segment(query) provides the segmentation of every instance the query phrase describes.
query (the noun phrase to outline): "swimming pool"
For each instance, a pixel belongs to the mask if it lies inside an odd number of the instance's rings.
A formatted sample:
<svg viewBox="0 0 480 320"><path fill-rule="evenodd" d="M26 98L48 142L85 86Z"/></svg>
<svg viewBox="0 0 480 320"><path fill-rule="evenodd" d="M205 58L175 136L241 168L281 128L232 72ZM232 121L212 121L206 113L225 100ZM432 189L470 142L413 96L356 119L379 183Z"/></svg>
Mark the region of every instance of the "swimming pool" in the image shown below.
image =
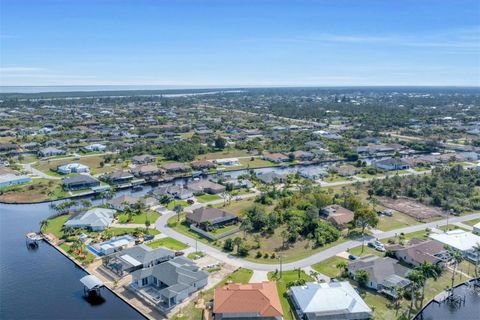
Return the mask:
<svg viewBox="0 0 480 320"><path fill-rule="evenodd" d="M87 246L86 245L87 249L97 256L101 256L102 254L95 250L92 246L88 245Z"/></svg>

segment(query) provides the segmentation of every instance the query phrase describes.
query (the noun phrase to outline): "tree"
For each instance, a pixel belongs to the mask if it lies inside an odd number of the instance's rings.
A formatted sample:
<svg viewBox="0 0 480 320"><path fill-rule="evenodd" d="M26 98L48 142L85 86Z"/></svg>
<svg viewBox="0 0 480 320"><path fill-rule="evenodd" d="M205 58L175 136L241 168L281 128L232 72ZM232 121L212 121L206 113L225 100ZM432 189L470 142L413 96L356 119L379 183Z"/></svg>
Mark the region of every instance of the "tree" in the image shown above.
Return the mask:
<svg viewBox="0 0 480 320"><path fill-rule="evenodd" d="M226 140L222 137L221 136L217 136L215 139L214 144L215 142L215 148L217 149L221 149L221 150L225 148L226 144Z"/></svg>
<svg viewBox="0 0 480 320"><path fill-rule="evenodd" d="M423 306L423 301L425 296L426 280L426 279L430 278L437 279L439 275L438 270L437 272L437 267L431 263L426 261L415 269L421 272L425 280L424 282L423 280L422 293L421 303L420 310Z"/></svg>
<svg viewBox="0 0 480 320"><path fill-rule="evenodd" d="M475 263L475 279L477 279L477 283L479 278L480 259L478 259L479 256L480 258L480 243L477 243L473 248L473 254L477 256Z"/></svg>
<svg viewBox="0 0 480 320"><path fill-rule="evenodd" d="M360 269L355 272L355 279L361 288L362 287L366 287L367 284L369 279L369 274L366 270Z"/></svg>
<svg viewBox="0 0 480 320"><path fill-rule="evenodd" d="M176 204L173 209L174 213L175 211L177 215L177 222L181 221L180 220L180 214L183 210L184 209L182 205L178 204Z"/></svg>
<svg viewBox="0 0 480 320"><path fill-rule="evenodd" d="M285 248L286 239L289 237L289 234L287 230L285 228L283 231L282 229L280 236L281 234L282 240L282 248Z"/></svg>
<svg viewBox="0 0 480 320"><path fill-rule="evenodd" d="M361 207L355 211L354 220L357 226L360 226L362 230L362 248L361 252L363 253L364 249L365 239L364 235L366 227L375 227L378 223L378 217L376 213L372 210L366 206Z"/></svg>
<svg viewBox="0 0 480 320"><path fill-rule="evenodd" d="M345 274L345 273L347 269L348 265L347 261L343 260L339 261L336 265L336 268L340 270L342 275Z"/></svg>
<svg viewBox="0 0 480 320"><path fill-rule="evenodd" d="M415 293L418 287L422 285L425 280L425 279L422 273L418 270L413 270L408 276L407 278L411 281L411 300L408 317L410 320L410 315L413 309L413 304L416 299L415 297L416 295Z"/></svg>
<svg viewBox="0 0 480 320"><path fill-rule="evenodd" d="M231 238L227 238L224 243L224 247L223 245L224 250L229 251L233 251L234 247L233 240Z"/></svg>
<svg viewBox="0 0 480 320"><path fill-rule="evenodd" d="M449 247L447 249L452 259L454 266L452 274L451 286L450 291L450 296L453 296L454 294L454 285L456 274L457 268L461 261L462 263L463 259L463 255L459 251Z"/></svg>
<svg viewBox="0 0 480 320"><path fill-rule="evenodd" d="M40 221L40 231L42 231L48 226L49 222L47 219L44 219Z"/></svg>

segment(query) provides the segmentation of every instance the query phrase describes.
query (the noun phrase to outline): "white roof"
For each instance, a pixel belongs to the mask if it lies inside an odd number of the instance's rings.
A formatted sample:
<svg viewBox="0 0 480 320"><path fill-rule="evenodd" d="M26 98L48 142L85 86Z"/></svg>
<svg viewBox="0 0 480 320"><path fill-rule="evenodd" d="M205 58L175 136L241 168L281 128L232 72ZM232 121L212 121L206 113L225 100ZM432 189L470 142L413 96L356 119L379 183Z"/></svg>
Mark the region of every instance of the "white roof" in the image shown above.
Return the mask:
<svg viewBox="0 0 480 320"><path fill-rule="evenodd" d="M0 175L0 181L1 183L8 182L16 181L25 179L29 179L31 178L25 175L16 175L11 173L7 173L7 174Z"/></svg>
<svg viewBox="0 0 480 320"><path fill-rule="evenodd" d="M475 230L480 230L480 222L478 223L473 226L474 231Z"/></svg>
<svg viewBox="0 0 480 320"><path fill-rule="evenodd" d="M350 284L345 282L316 283L310 282L303 286L295 286L291 287L291 291L300 308L303 313L309 313L335 315L354 313L367 313L371 314L371 310Z"/></svg>
<svg viewBox="0 0 480 320"><path fill-rule="evenodd" d="M449 246L461 251L466 251L470 250L475 246L480 243L480 237L470 232L467 232L463 230L458 229L439 234L432 233L429 237Z"/></svg>
<svg viewBox="0 0 480 320"><path fill-rule="evenodd" d="M132 265L136 267L137 266L141 265L142 263L137 260L129 255L127 254L123 255L122 254L121 258L126 261Z"/></svg>
<svg viewBox="0 0 480 320"><path fill-rule="evenodd" d="M88 275L80 279L81 283L85 286L90 290L94 288L98 288L102 286L103 286L103 284L96 276L92 275Z"/></svg>

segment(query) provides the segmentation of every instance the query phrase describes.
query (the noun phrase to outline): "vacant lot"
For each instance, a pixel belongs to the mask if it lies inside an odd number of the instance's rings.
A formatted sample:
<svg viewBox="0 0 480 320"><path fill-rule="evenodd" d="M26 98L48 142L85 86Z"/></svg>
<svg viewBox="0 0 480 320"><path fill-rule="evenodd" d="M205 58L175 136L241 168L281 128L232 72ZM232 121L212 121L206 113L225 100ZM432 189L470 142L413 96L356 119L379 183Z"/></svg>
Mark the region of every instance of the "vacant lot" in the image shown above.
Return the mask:
<svg viewBox="0 0 480 320"><path fill-rule="evenodd" d="M154 249L162 246L168 248L172 250L183 250L189 247L185 244L175 239L168 237L167 238L163 238L161 239L155 240L147 244L149 247L154 248Z"/></svg>
<svg viewBox="0 0 480 320"><path fill-rule="evenodd" d="M72 158L68 159L56 160L52 159L47 161L38 161L33 167L37 169L51 175L55 175L56 169L59 166L70 163L79 163L88 166L92 175L102 173L111 172L118 169L118 166L113 166L107 163L102 166L101 167L101 163L105 160L103 155L96 155L92 156L85 156L80 158L80 160L75 160Z"/></svg>
<svg viewBox="0 0 480 320"><path fill-rule="evenodd" d="M409 215L400 212L394 211L391 217L387 216L379 216L379 222L376 228L383 231L387 231L397 229L414 225L421 223Z"/></svg>
<svg viewBox="0 0 480 320"><path fill-rule="evenodd" d="M18 202L25 203L59 199L66 197L68 194L63 190L62 181L60 180L34 179L33 181L27 184L15 186L0 190L0 200L5 202L14 203Z"/></svg>
<svg viewBox="0 0 480 320"><path fill-rule="evenodd" d="M408 215L414 218L422 221L438 217L442 217L446 214L439 208L427 206L423 204L409 199L401 198L397 199L385 198L380 198L380 203L384 206L391 209L395 210Z"/></svg>

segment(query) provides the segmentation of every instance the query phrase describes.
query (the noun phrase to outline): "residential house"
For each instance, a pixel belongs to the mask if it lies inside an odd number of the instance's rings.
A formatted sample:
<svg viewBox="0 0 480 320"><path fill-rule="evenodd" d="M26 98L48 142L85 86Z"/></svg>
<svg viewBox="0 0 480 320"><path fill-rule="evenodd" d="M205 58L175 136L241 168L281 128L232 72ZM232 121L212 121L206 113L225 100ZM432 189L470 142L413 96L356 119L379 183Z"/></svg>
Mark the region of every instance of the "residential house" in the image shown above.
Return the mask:
<svg viewBox="0 0 480 320"><path fill-rule="evenodd" d="M106 146L102 144L96 143L88 145L82 148L88 152L102 152L106 150Z"/></svg>
<svg viewBox="0 0 480 320"><path fill-rule="evenodd" d="M94 208L79 214L71 218L64 224L66 227L77 228L84 228L88 229L92 231L99 231L104 230L112 224L116 210L103 208Z"/></svg>
<svg viewBox="0 0 480 320"><path fill-rule="evenodd" d="M285 181L286 179L286 177L285 176L272 171L273 172L258 173L257 175L257 179L259 179L262 183L266 184L281 183Z"/></svg>
<svg viewBox="0 0 480 320"><path fill-rule="evenodd" d="M155 165L148 164L150 165L141 165L132 169L131 168L131 172L134 176L139 177L149 177L157 175L162 175L166 173L163 169L159 168Z"/></svg>
<svg viewBox="0 0 480 320"><path fill-rule="evenodd" d="M322 208L320 213L325 219L335 225L337 228L342 229L346 227L348 223L352 222L354 219L354 212L343 207L335 204Z"/></svg>
<svg viewBox="0 0 480 320"><path fill-rule="evenodd" d="M346 281L340 282L320 283L308 282L301 286L292 286L288 294L292 302L299 319L308 320L312 320L349 319L354 320L371 319L373 314L372 310L368 306L353 287Z"/></svg>
<svg viewBox="0 0 480 320"><path fill-rule="evenodd" d="M60 173L64 174L77 173L88 173L89 171L89 167L85 165L78 163L71 163L63 165L57 167L57 171Z"/></svg>
<svg viewBox="0 0 480 320"><path fill-rule="evenodd" d="M191 162L191 165L193 169L198 170L207 170L215 167L215 164L209 161L205 160L200 160L202 161L195 161Z"/></svg>
<svg viewBox="0 0 480 320"><path fill-rule="evenodd" d="M32 180L29 176L25 175L18 175L11 173L0 174L0 188L8 187L10 186L28 183L32 181Z"/></svg>
<svg viewBox="0 0 480 320"><path fill-rule="evenodd" d="M383 170L389 171L396 170L406 170L410 168L409 164L400 160L392 158L388 158L382 160L374 161L373 160L372 165Z"/></svg>
<svg viewBox="0 0 480 320"><path fill-rule="evenodd" d="M191 260L180 256L154 266L137 270L131 273L132 277L131 288L137 291L160 309L165 311L169 310L184 300L191 294L199 290L207 285L208 277L208 273L199 269Z"/></svg>
<svg viewBox="0 0 480 320"><path fill-rule="evenodd" d="M474 234L460 229L457 229L438 234L436 233L431 233L429 236L430 238L440 242L443 244L461 252L466 258L474 262L480 262L480 256L474 248L477 246L480 246L480 236Z"/></svg>
<svg viewBox="0 0 480 320"><path fill-rule="evenodd" d="M175 199L185 200L186 199L193 197L193 193L190 190L186 189L179 185L164 185L157 188L156 188L152 191L152 195L156 198L160 200L165 195Z"/></svg>
<svg viewBox="0 0 480 320"><path fill-rule="evenodd" d="M138 156L134 156L132 159L132 163L137 165L144 164L154 163L156 161L156 157L151 155L142 155Z"/></svg>
<svg viewBox="0 0 480 320"><path fill-rule="evenodd" d="M313 153L305 151L298 150L293 152L292 155L293 158L298 161L311 161L315 156Z"/></svg>
<svg viewBox="0 0 480 320"><path fill-rule="evenodd" d="M177 162L173 162L175 163L170 163L164 164L160 167L163 169L168 173L172 174L175 173L181 173L191 171L191 168L187 165L183 163Z"/></svg>
<svg viewBox="0 0 480 320"><path fill-rule="evenodd" d="M100 186L100 182L96 179L91 176L87 175L80 175L76 176L71 176L64 178L63 185L65 190L78 190L92 188Z"/></svg>
<svg viewBox="0 0 480 320"><path fill-rule="evenodd" d="M122 276L126 273L130 273L139 269L153 267L153 266L164 262L174 258L175 256L175 251L163 247L159 247L154 249L144 244L139 244L141 245L134 246L104 257L102 260L103 266L104 266L117 274L117 275Z"/></svg>
<svg viewBox="0 0 480 320"><path fill-rule="evenodd" d="M360 170L360 169L354 166L350 165L342 165L344 166L334 167L333 169L337 174L343 177L348 177L353 176L359 172Z"/></svg>
<svg viewBox="0 0 480 320"><path fill-rule="evenodd" d="M102 176L102 179L108 183L116 185L129 183L134 177L131 173L123 170L117 170L113 172Z"/></svg>
<svg viewBox="0 0 480 320"><path fill-rule="evenodd" d="M413 238L405 245L400 245L396 244L387 247L387 250L393 252L398 260L414 266L418 266L426 262L442 266L450 260L450 256L443 244L435 240L422 240L417 238Z"/></svg>
<svg viewBox="0 0 480 320"><path fill-rule="evenodd" d="M213 163L217 165L227 167L240 166L241 164L238 158L224 158L222 159L218 159L212 160Z"/></svg>
<svg viewBox="0 0 480 320"><path fill-rule="evenodd" d="M235 319L259 319L278 320L283 319L283 312L275 282L266 282L258 283L241 284L233 283L223 286L215 288L214 294L213 311L214 320Z"/></svg>
<svg viewBox="0 0 480 320"><path fill-rule="evenodd" d="M39 155L42 157L47 157L56 156L65 155L66 152L60 149L58 149L54 147L46 147L48 148L43 148L39 150Z"/></svg>
<svg viewBox="0 0 480 320"><path fill-rule="evenodd" d="M473 227L473 233L479 235L480 235L480 222L476 224Z"/></svg>
<svg viewBox="0 0 480 320"><path fill-rule="evenodd" d="M286 155L281 153L268 153L264 155L263 154L263 159L269 161L276 163L279 163L289 161L290 158Z"/></svg>
<svg viewBox="0 0 480 320"><path fill-rule="evenodd" d="M200 180L189 184L187 187L194 194L201 194L205 193L212 194L218 194L224 192L226 189L226 187L220 184L218 184L208 180Z"/></svg>
<svg viewBox="0 0 480 320"><path fill-rule="evenodd" d="M121 235L123 236L114 237L110 239L100 243L89 246L96 251L97 255L102 255L100 256L111 254L134 246L136 239L130 235Z"/></svg>
<svg viewBox="0 0 480 320"><path fill-rule="evenodd" d="M381 257L374 255L367 255L357 259L357 260L350 262L347 268L348 275L355 280L355 273L359 270L365 270L369 276L366 285L367 287L394 298L397 296L396 288L406 288L412 283L406 278L412 270L400 264L397 260L387 257Z"/></svg>
<svg viewBox="0 0 480 320"><path fill-rule="evenodd" d="M186 214L186 221L191 224L195 225L207 231L206 229L219 227L228 224L234 223L238 221L238 217L235 215L226 211L217 208L211 207L202 207L194 210Z"/></svg>

